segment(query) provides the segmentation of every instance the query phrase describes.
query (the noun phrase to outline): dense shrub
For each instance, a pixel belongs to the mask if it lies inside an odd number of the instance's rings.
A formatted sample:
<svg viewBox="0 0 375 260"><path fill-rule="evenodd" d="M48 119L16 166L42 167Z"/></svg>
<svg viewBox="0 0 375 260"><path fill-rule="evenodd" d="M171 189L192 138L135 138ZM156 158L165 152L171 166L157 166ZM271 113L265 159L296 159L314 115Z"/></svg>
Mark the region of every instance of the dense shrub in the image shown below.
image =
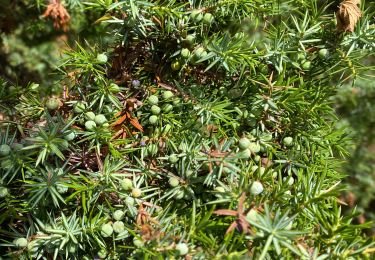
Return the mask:
<svg viewBox="0 0 375 260"><path fill-rule="evenodd" d="M347 139L345 130L338 127L332 97L341 85L356 78L369 69L362 61L372 52L374 32L369 19L374 13L369 9L364 11L353 32L344 31L342 24L337 30L335 16L328 10L329 4L321 1L161 1L131 1L94 1L88 2L91 11L106 14L97 20L107 24L107 30L114 38L110 48L100 48L89 43L83 43L66 52L59 71L65 78L54 85L60 90L57 95L46 95L43 87L33 82L22 88L2 81L0 92L3 112L0 153L1 169L0 218L4 255L19 258L142 258L231 259L238 258L270 259L286 258L341 259L370 258L374 242L361 233L369 224L356 225L351 221L358 213L342 214L338 196L344 187L339 184L345 175L338 171L345 155Z"/></svg>

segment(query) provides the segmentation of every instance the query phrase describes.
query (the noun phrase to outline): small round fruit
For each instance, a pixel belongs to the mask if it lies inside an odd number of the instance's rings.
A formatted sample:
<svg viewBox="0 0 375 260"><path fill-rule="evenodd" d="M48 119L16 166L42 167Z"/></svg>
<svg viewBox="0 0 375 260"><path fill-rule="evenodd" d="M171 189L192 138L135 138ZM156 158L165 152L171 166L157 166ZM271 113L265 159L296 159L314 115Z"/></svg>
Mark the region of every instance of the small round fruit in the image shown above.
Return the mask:
<svg viewBox="0 0 375 260"><path fill-rule="evenodd" d="M120 180L120 182L121 188L125 190L131 190L133 188L133 184L131 180L127 178L126 178L122 180Z"/></svg>
<svg viewBox="0 0 375 260"><path fill-rule="evenodd" d="M203 47L199 47L195 50L194 51L194 57L198 59L197 60L201 59L203 57L205 50Z"/></svg>
<svg viewBox="0 0 375 260"><path fill-rule="evenodd" d="M189 248L187 244L185 243L178 243L176 246L176 250L177 250L179 255L185 255L189 252Z"/></svg>
<svg viewBox="0 0 375 260"><path fill-rule="evenodd" d="M116 210L113 214L113 218L117 221L118 221L122 220L125 215L124 211L120 210Z"/></svg>
<svg viewBox="0 0 375 260"><path fill-rule="evenodd" d="M310 70L311 66L311 62L309 61L304 61L302 64L302 69L305 70Z"/></svg>
<svg viewBox="0 0 375 260"><path fill-rule="evenodd" d="M190 15L191 19L196 23L200 22L203 18L203 15L200 10L193 10Z"/></svg>
<svg viewBox="0 0 375 260"><path fill-rule="evenodd" d="M176 105L180 104L180 100L181 102L180 98L175 98L173 101L173 105L178 106Z"/></svg>
<svg viewBox="0 0 375 260"><path fill-rule="evenodd" d="M103 53L99 54L98 54L96 58L99 63L106 63L108 61L108 57Z"/></svg>
<svg viewBox="0 0 375 260"><path fill-rule="evenodd" d="M213 15L210 13L206 13L203 18L203 23L208 25L212 23L214 19Z"/></svg>
<svg viewBox="0 0 375 260"><path fill-rule="evenodd" d="M153 105L157 105L159 101L158 97L156 95L152 95L148 97L148 100L149 104Z"/></svg>
<svg viewBox="0 0 375 260"><path fill-rule="evenodd" d="M147 149L148 154L152 156L157 154L158 150L158 148L157 144L155 144L151 143L151 145L150 143Z"/></svg>
<svg viewBox="0 0 375 260"><path fill-rule="evenodd" d="M185 194L184 190L180 190L182 189L179 190L176 192L174 197L176 198L174 199L180 200L184 198Z"/></svg>
<svg viewBox="0 0 375 260"><path fill-rule="evenodd" d="M152 105L151 109L151 113L154 115L156 115L160 114L161 110L159 106L153 105Z"/></svg>
<svg viewBox="0 0 375 260"><path fill-rule="evenodd" d="M125 227L124 222L120 221L117 221L113 223L113 229L115 233L121 233L125 231Z"/></svg>
<svg viewBox="0 0 375 260"><path fill-rule="evenodd" d="M141 84L139 80L135 79L136 80L132 80L132 86L136 88L140 86Z"/></svg>
<svg viewBox="0 0 375 260"><path fill-rule="evenodd" d="M294 178L290 176L291 177L284 177L283 180L284 182L287 181L287 184L290 186L294 184Z"/></svg>
<svg viewBox="0 0 375 260"><path fill-rule="evenodd" d="M257 153L259 152L261 147L260 146L259 144L255 142L251 142L249 146L249 150L253 153Z"/></svg>
<svg viewBox="0 0 375 260"><path fill-rule="evenodd" d="M169 104L165 104L162 109L164 111L162 112L168 113L172 111L173 109L173 105Z"/></svg>
<svg viewBox="0 0 375 260"><path fill-rule="evenodd" d="M240 158L245 159L249 159L251 156L251 151L248 149L246 149L242 151L239 153Z"/></svg>
<svg viewBox="0 0 375 260"><path fill-rule="evenodd" d="M173 187L177 187L179 185L179 181L178 179L174 177L170 177L168 181L170 186Z"/></svg>
<svg viewBox="0 0 375 260"><path fill-rule="evenodd" d="M97 125L102 125L107 122L107 121L106 117L102 114L99 114L95 116L94 121Z"/></svg>
<svg viewBox="0 0 375 260"><path fill-rule="evenodd" d="M0 198L2 198L6 197L9 193L9 192L8 188L0 186Z"/></svg>
<svg viewBox="0 0 375 260"><path fill-rule="evenodd" d="M0 156L6 156L10 154L11 150L10 146L6 144L2 144L1 146L0 144Z"/></svg>
<svg viewBox="0 0 375 260"><path fill-rule="evenodd" d="M46 102L46 106L48 110L55 110L59 108L60 101L58 100L60 99L55 98L51 97L53 98L49 98Z"/></svg>
<svg viewBox="0 0 375 260"><path fill-rule="evenodd" d="M251 143L249 139L245 137L244 137L240 139L239 142L239 147L242 151L243 150L247 149L250 145L250 143Z"/></svg>
<svg viewBox="0 0 375 260"><path fill-rule="evenodd" d="M328 50L324 48L324 49L319 50L318 54L319 56L319 58L323 59L327 57L328 53Z"/></svg>
<svg viewBox="0 0 375 260"><path fill-rule="evenodd" d="M137 198L141 196L142 194L142 193L141 189L137 188L133 188L131 194L132 192L132 196L135 198Z"/></svg>
<svg viewBox="0 0 375 260"><path fill-rule="evenodd" d="M173 164L177 163L179 159L179 158L176 154L172 154L168 156L168 161Z"/></svg>
<svg viewBox="0 0 375 260"><path fill-rule="evenodd" d="M113 93L117 93L120 92L120 87L116 84L115 83L111 83L109 86L108 90Z"/></svg>
<svg viewBox="0 0 375 260"><path fill-rule="evenodd" d="M125 200L126 205L129 206L133 206L135 202L134 198L130 197L127 197Z"/></svg>
<svg viewBox="0 0 375 260"><path fill-rule="evenodd" d="M282 143L286 146L292 146L293 144L293 138L291 137L285 137L282 142L284 142Z"/></svg>
<svg viewBox="0 0 375 260"><path fill-rule="evenodd" d="M13 143L11 146L14 151L19 151L23 148L23 144L19 143Z"/></svg>
<svg viewBox="0 0 375 260"><path fill-rule="evenodd" d="M107 224L103 224L101 227L101 233L103 237L110 237L113 233L113 228L111 224L109 223L105 223Z"/></svg>
<svg viewBox="0 0 375 260"><path fill-rule="evenodd" d="M171 63L171 69L174 71L180 70L181 66L180 62L179 61L175 61Z"/></svg>
<svg viewBox="0 0 375 260"><path fill-rule="evenodd" d="M18 238L13 241L13 243L16 247L21 248L25 247L29 244L28 243L27 239L22 237L23 238Z"/></svg>
<svg viewBox="0 0 375 260"><path fill-rule="evenodd" d="M144 242L142 240L135 237L134 236L133 243L136 247L140 247L139 248L144 246Z"/></svg>
<svg viewBox="0 0 375 260"><path fill-rule="evenodd" d="M97 252L99 253L97 253L99 258L103 258L102 259L106 258L106 257L108 254L106 249L102 248L103 249L99 249L101 250Z"/></svg>
<svg viewBox="0 0 375 260"><path fill-rule="evenodd" d="M85 124L85 128L88 130L92 130L97 126L95 122L90 120L88 121L86 121Z"/></svg>
<svg viewBox="0 0 375 260"><path fill-rule="evenodd" d="M173 92L168 90L169 91L164 91L162 94L163 99L166 100L167 100L173 97L174 96Z"/></svg>
<svg viewBox="0 0 375 260"><path fill-rule="evenodd" d="M255 209L251 209L247 214L245 218L246 218L247 221L251 221L256 222L257 220L258 213Z"/></svg>
<svg viewBox="0 0 375 260"><path fill-rule="evenodd" d="M75 132L71 131L66 135L65 134L64 139L68 141L70 141L74 140L76 136Z"/></svg>
<svg viewBox="0 0 375 260"><path fill-rule="evenodd" d="M181 56L185 59L189 58L190 54L190 53L189 49L185 48L181 50Z"/></svg>
<svg viewBox="0 0 375 260"><path fill-rule="evenodd" d="M258 182L260 181L256 181L254 182L253 182L250 189L250 193L254 195L257 195L263 192L264 189L262 183Z"/></svg>
<svg viewBox="0 0 375 260"><path fill-rule="evenodd" d="M86 108L86 105L82 102L78 102L74 105L74 108L73 109L75 113L79 114L84 112Z"/></svg>
<svg viewBox="0 0 375 260"><path fill-rule="evenodd" d="M91 111L87 112L84 114L84 116L86 120L90 120L94 121L95 117L95 113Z"/></svg>
<svg viewBox="0 0 375 260"><path fill-rule="evenodd" d="M189 44L189 45L193 45L195 42L195 36L193 35L187 35L185 39L185 42Z"/></svg>
<svg viewBox="0 0 375 260"><path fill-rule="evenodd" d="M149 117L149 123L153 125L157 124L158 118L156 115L153 115Z"/></svg>

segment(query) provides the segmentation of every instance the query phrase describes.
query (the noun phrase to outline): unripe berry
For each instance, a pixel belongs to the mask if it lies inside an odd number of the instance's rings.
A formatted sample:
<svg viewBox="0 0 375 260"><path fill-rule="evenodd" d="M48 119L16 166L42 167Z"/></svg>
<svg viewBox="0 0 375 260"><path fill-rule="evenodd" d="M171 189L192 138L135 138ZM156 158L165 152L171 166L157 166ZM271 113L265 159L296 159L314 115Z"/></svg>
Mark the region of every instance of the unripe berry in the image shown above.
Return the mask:
<svg viewBox="0 0 375 260"><path fill-rule="evenodd" d="M96 127L96 123L94 121L88 120L90 121L86 121L85 124L85 128L88 130L92 130Z"/></svg>
<svg viewBox="0 0 375 260"><path fill-rule="evenodd" d="M6 144L2 144L1 146L0 144L0 156L6 156L10 154L11 150L10 146Z"/></svg>
<svg viewBox="0 0 375 260"><path fill-rule="evenodd" d="M251 143L249 139L245 137L244 137L239 140L239 144L238 145L241 150L243 150L247 149L250 145L250 143Z"/></svg>
<svg viewBox="0 0 375 260"><path fill-rule="evenodd" d="M77 102L74 106L74 112L78 114L83 113L86 108L86 105L82 102L78 101L80 102Z"/></svg>
<svg viewBox="0 0 375 260"><path fill-rule="evenodd" d="M190 45L193 45L195 42L195 36L193 35L187 35L185 39L185 42Z"/></svg>
<svg viewBox="0 0 375 260"><path fill-rule="evenodd" d="M260 150L260 146L259 144L255 142L251 142L249 146L249 150L253 153L258 153Z"/></svg>
<svg viewBox="0 0 375 260"><path fill-rule="evenodd" d="M99 114L95 116L94 120L97 125L102 125L107 122L107 121L106 117L102 114Z"/></svg>
<svg viewBox="0 0 375 260"><path fill-rule="evenodd" d="M320 49L318 53L319 57L319 58L323 59L327 57L328 53L328 50L326 49L321 49L321 51Z"/></svg>
<svg viewBox="0 0 375 260"><path fill-rule="evenodd" d="M9 193L8 188L0 186L0 198L6 197Z"/></svg>
<svg viewBox="0 0 375 260"><path fill-rule="evenodd" d="M53 98L49 98L46 102L46 106L48 110L55 110L59 108L60 103L59 99L52 97Z"/></svg>
<svg viewBox="0 0 375 260"><path fill-rule="evenodd" d="M113 229L115 233L123 233L121 232L125 231L125 226L123 222L121 221L117 221L113 223Z"/></svg>
<svg viewBox="0 0 375 260"><path fill-rule="evenodd" d="M19 143L13 143L11 147L14 151L19 151L23 148L23 144Z"/></svg>
<svg viewBox="0 0 375 260"><path fill-rule="evenodd" d="M126 178L122 180L120 180L120 182L121 188L125 190L129 190L133 188L133 184L131 180Z"/></svg>
<svg viewBox="0 0 375 260"><path fill-rule="evenodd" d="M149 104L153 105L157 105L159 101L158 97L154 95L152 95L148 97L148 100Z"/></svg>
<svg viewBox="0 0 375 260"><path fill-rule="evenodd" d="M84 114L85 119L88 120L94 121L95 117L95 114L91 111L87 112Z"/></svg>
<svg viewBox="0 0 375 260"><path fill-rule="evenodd" d="M188 245L185 243L178 243L176 246L176 250L177 250L179 255L186 255L189 251Z"/></svg>
<svg viewBox="0 0 375 260"><path fill-rule="evenodd" d="M247 221L251 221L256 222L257 220L258 213L255 209L251 209L247 214L245 218L246 218Z"/></svg>
<svg viewBox="0 0 375 260"><path fill-rule="evenodd" d="M26 238L18 238L14 240L13 243L16 247L21 248L26 247L28 244L28 242Z"/></svg>
<svg viewBox="0 0 375 260"><path fill-rule="evenodd" d="M258 182L260 181L256 181L254 182L253 182L250 188L250 193L254 195L257 195L263 192L264 189L262 183Z"/></svg>
<svg viewBox="0 0 375 260"><path fill-rule="evenodd" d="M172 154L168 156L168 161L173 164L178 162L179 159L177 155L176 154Z"/></svg>
<svg viewBox="0 0 375 260"><path fill-rule="evenodd" d="M124 211L120 210L116 210L113 214L113 218L118 221L122 220L125 214Z"/></svg>
<svg viewBox="0 0 375 260"><path fill-rule="evenodd" d="M75 132L71 131L66 135L65 134L64 139L68 141L70 141L74 140L76 136Z"/></svg>
<svg viewBox="0 0 375 260"><path fill-rule="evenodd" d="M305 70L310 70L311 66L311 62L309 61L304 61L302 64L302 69Z"/></svg>
<svg viewBox="0 0 375 260"><path fill-rule="evenodd" d="M203 23L208 25L212 23L214 19L213 15L210 13L206 13L203 18Z"/></svg>
<svg viewBox="0 0 375 260"><path fill-rule="evenodd" d="M163 107L163 112L168 113L171 111L172 111L173 107L173 105L169 104L165 104Z"/></svg>
<svg viewBox="0 0 375 260"><path fill-rule="evenodd" d="M203 15L200 10L193 10L190 15L190 18L196 23L200 22L203 19Z"/></svg>
<svg viewBox="0 0 375 260"><path fill-rule="evenodd" d="M177 187L179 185L179 181L178 179L174 177L170 177L168 181L170 186L173 187Z"/></svg>
<svg viewBox="0 0 375 260"><path fill-rule="evenodd" d="M132 191L132 196L135 198L137 198L141 196L142 194L142 193L141 189L137 188L133 188Z"/></svg>
<svg viewBox="0 0 375 260"><path fill-rule="evenodd" d="M108 57L103 53L99 54L98 54L96 58L99 63L106 63L108 61Z"/></svg>
<svg viewBox="0 0 375 260"><path fill-rule="evenodd" d="M180 70L181 66L180 62L179 61L175 61L171 63L171 69L174 71Z"/></svg>
<svg viewBox="0 0 375 260"><path fill-rule="evenodd" d="M101 233L103 237L110 237L113 233L113 228L111 224L109 223L105 223L107 224L103 224L101 227Z"/></svg>
<svg viewBox="0 0 375 260"><path fill-rule="evenodd" d="M135 237L134 236L133 243L136 247L140 247L139 248L144 246L144 242L141 240Z"/></svg>
<svg viewBox="0 0 375 260"><path fill-rule="evenodd" d="M161 108L155 105L154 104L151 108L151 112L153 115L157 115L160 114L161 109L159 109Z"/></svg>
<svg viewBox="0 0 375 260"><path fill-rule="evenodd" d="M293 138L291 137L285 137L282 142L284 142L282 143L286 146L292 146L293 144Z"/></svg>
<svg viewBox="0 0 375 260"><path fill-rule="evenodd" d="M164 91L162 94L163 99L166 100L167 100L173 97L174 96L173 92L168 90L169 91Z"/></svg>
<svg viewBox="0 0 375 260"><path fill-rule="evenodd" d="M190 56L190 52L189 49L185 48L181 50L181 56L186 59L187 58Z"/></svg>
<svg viewBox="0 0 375 260"><path fill-rule="evenodd" d="M157 124L158 118L156 115L153 115L149 117L149 123L153 125Z"/></svg>
<svg viewBox="0 0 375 260"><path fill-rule="evenodd" d="M103 258L102 259L106 258L106 257L108 254L106 249L102 248L99 252L98 250L98 254L97 252L99 258Z"/></svg>

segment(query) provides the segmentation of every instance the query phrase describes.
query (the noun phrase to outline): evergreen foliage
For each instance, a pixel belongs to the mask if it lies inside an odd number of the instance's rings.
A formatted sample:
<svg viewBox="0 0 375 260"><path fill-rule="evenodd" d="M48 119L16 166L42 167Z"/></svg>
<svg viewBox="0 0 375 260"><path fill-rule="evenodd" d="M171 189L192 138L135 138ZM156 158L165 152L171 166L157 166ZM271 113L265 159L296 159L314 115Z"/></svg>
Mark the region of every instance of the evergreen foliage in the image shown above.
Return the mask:
<svg viewBox="0 0 375 260"><path fill-rule="evenodd" d="M330 1L306 0L275 1L263 0L194 0L184 1L170 0L118 1L91 0L77 7L91 14L102 14L94 19L101 25L97 38L107 39L108 47L91 41L82 41L66 51L58 70L62 79L47 87L56 88L53 95L35 82L20 87L4 80L0 82L1 113L0 160L0 195L1 255L18 259L104 258L109 259L281 259L370 259L374 250L374 240L362 233L371 223L356 224L353 220L359 213L355 210L342 214L342 202L338 197L345 188L341 183L345 175L340 171L349 141L346 129L339 126L332 98L342 85L367 77L371 67L364 62L373 53L375 29L371 22L375 9L362 3L362 15L353 33L337 31L335 16ZM66 1L72 5L79 1Z"/></svg>

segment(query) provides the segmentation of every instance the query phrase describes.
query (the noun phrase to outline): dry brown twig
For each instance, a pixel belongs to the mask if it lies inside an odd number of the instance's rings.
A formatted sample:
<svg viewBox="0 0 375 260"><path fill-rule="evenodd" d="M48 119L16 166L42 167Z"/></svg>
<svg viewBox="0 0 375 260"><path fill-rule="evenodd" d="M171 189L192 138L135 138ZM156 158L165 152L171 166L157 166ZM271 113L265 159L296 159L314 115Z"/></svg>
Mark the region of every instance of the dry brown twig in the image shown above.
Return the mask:
<svg viewBox="0 0 375 260"><path fill-rule="evenodd" d="M65 8L60 2L59 0L50 0L46 10L43 15L44 18L50 17L54 20L53 24L56 29L62 28L63 32L68 30L68 25L70 21L70 16L68 12Z"/></svg>
<svg viewBox="0 0 375 260"><path fill-rule="evenodd" d="M362 14L359 7L357 6L360 4L360 0L345 0L340 4L339 9L336 14L337 24L337 29L340 31L349 32L353 32L356 24L361 16L362 16Z"/></svg>

